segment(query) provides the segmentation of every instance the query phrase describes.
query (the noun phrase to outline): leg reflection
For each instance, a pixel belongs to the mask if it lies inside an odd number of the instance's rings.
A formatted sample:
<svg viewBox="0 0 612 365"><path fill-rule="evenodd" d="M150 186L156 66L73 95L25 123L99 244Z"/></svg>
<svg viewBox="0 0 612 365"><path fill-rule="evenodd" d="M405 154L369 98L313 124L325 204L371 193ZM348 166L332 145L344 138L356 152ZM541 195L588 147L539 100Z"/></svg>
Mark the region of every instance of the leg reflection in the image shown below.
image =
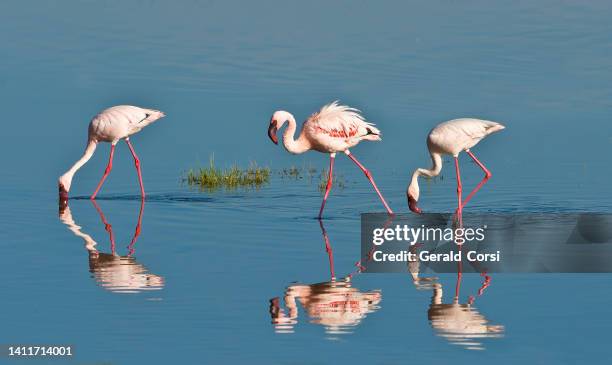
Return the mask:
<svg viewBox="0 0 612 365"><path fill-rule="evenodd" d="M282 308L280 297L270 299L269 311L276 333L294 333L294 327L298 324L299 310L300 305L311 323L324 326L327 334L336 335L352 332L352 328L358 325L367 315L379 309L378 305L382 298L381 292L377 290L363 292L352 286L351 274L337 280L335 276L332 248L328 234L321 220L319 222L328 255L331 280L329 281L311 284L291 284L285 290L283 301L286 307Z"/></svg>
<svg viewBox="0 0 612 365"><path fill-rule="evenodd" d="M146 267L136 261L133 256L135 244L142 231L142 219L144 208L144 201L141 202L136 228L128 249L128 253L125 257L117 254L114 232L112 226L106 218L100 207L96 202L92 202L109 236L110 246L110 253L100 252L96 241L89 234L82 232L82 227L78 226L74 220L69 205L65 207L60 215L60 220L68 227L71 232L82 239L89 254L89 271L100 286L110 291L118 293L136 293L148 290L158 290L163 288L165 284L163 277L150 273Z"/></svg>

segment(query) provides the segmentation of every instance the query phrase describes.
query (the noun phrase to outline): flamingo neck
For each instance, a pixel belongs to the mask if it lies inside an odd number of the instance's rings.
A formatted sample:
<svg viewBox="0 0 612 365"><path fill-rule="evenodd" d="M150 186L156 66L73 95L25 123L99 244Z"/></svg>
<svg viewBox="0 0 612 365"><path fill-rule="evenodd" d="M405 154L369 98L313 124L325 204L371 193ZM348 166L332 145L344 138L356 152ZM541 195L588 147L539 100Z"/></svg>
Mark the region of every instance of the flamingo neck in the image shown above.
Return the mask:
<svg viewBox="0 0 612 365"><path fill-rule="evenodd" d="M414 172L412 176L411 183L409 186L408 191L414 190L418 193L419 189L418 178L420 176L434 177L439 175L442 168L442 159L440 154L438 153L431 152L432 166L430 169L421 168L417 168Z"/></svg>
<svg viewBox="0 0 612 365"><path fill-rule="evenodd" d="M442 286L438 283L434 284L432 295L431 302L432 305L438 305L443 304L443 290Z"/></svg>
<svg viewBox="0 0 612 365"><path fill-rule="evenodd" d="M68 228L71 231L77 236L83 239L85 246L88 251L96 251L95 247L97 243L90 235L83 232L81 230L82 227L76 224L74 220L69 207L66 207L65 211L60 215L60 219Z"/></svg>
<svg viewBox="0 0 612 365"><path fill-rule="evenodd" d="M73 166L60 177L60 182L63 183L67 191L69 191L72 180L75 174L82 166L86 164L93 155L97 146L97 141L90 139L82 156L79 160L77 160Z"/></svg>
<svg viewBox="0 0 612 365"><path fill-rule="evenodd" d="M288 126L283 134L283 145L287 151L293 154L300 154L305 152L310 149L311 146L309 142L306 138L302 130L297 140L295 138L295 133L297 128L297 124L294 117L290 116L288 119Z"/></svg>

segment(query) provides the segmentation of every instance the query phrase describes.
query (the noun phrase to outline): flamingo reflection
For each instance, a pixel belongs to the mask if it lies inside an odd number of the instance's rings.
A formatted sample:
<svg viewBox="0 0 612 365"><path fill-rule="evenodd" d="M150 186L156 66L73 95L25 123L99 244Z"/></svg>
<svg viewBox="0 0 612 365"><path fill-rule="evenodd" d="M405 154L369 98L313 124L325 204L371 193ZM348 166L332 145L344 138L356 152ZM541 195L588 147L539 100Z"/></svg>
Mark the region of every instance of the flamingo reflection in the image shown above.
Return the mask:
<svg viewBox="0 0 612 365"><path fill-rule="evenodd" d="M440 337L444 338L453 344L462 345L467 349L476 350L483 350L484 346L481 340L487 338L498 338L503 337L504 325L495 325L489 324L489 320L479 313L473 305L474 297L470 297L465 304L460 304L457 295L453 298L452 303L446 304L443 303L443 289L441 284L436 282L433 285L432 297L428 312L428 318L431 325Z"/></svg>
<svg viewBox="0 0 612 365"><path fill-rule="evenodd" d="M436 277L419 277L419 261L409 262L409 270L412 276L413 283L418 290L432 290L431 301L427 312L430 324L438 336L444 338L452 344L460 345L469 350L484 350L483 339L504 337L504 325L492 325L484 315L480 314L474 305L475 297L470 295L464 305L459 302L462 277L462 268L459 264L454 296L451 303L444 303L443 296L443 287ZM482 272L483 282L476 296L481 296L491 283L491 277ZM411 250L418 250L418 245L414 245Z"/></svg>
<svg viewBox="0 0 612 365"><path fill-rule="evenodd" d="M115 239L111 224L109 224L100 207L94 200L92 202L99 215L109 236L110 244L110 253L99 252L97 242L88 234L82 231L82 227L76 224L68 205L60 206L60 220L78 237L82 238L88 252L89 270L98 284L105 289L117 293L137 293L142 291L163 289L164 283L163 277L148 272L148 270L134 259L135 245L141 232L142 219L144 208L144 200L141 200L137 223L134 234L127 248L127 255L123 256L117 254Z"/></svg>
<svg viewBox="0 0 612 365"><path fill-rule="evenodd" d="M270 300L270 312L276 333L294 333L294 327L298 322L298 302L310 318L310 323L321 325L325 327L325 332L333 335L347 333L352 333L351 328L357 326L367 315L379 309L378 305L382 298L381 292L377 290L362 292L357 288L353 287L350 274L340 279L335 278L333 254L329 238L321 220L319 220L329 260L330 273L331 277L329 281L312 284L294 284L287 287L284 294L284 301L286 310L281 307L279 296Z"/></svg>

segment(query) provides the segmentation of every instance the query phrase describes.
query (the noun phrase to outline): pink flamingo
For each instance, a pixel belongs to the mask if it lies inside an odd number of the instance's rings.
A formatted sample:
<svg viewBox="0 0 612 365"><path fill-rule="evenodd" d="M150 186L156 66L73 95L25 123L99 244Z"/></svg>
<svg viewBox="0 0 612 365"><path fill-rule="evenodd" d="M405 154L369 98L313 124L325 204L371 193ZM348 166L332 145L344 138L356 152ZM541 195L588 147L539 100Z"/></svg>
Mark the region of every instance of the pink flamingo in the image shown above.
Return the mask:
<svg viewBox="0 0 612 365"><path fill-rule="evenodd" d="M421 213L421 209L416 205L419 198L419 193L418 176L424 176L433 177L439 175L442 167L442 155L446 154L454 156L456 170L458 205L457 211L460 221L463 208L475 194L488 180L492 176L490 172L476 157L470 150L473 147L484 138L489 135L505 128L502 124L495 122L483 120L467 118L462 118L448 121L440 124L431 130L428 136L427 143L433 164L432 169L417 168L414 172L412 176L411 182L407 189L407 196L409 209L416 213ZM458 156L461 151L465 151L484 172L485 177L468 196L463 202L462 200L462 187L458 160Z"/></svg>
<svg viewBox="0 0 612 365"><path fill-rule="evenodd" d="M112 168L113 157L116 144L122 139L125 140L129 148L134 159L139 181L142 199L146 198L142 180L142 175L140 165L140 161L129 139L130 136L138 132L146 126L165 116L163 112L155 110L126 105L112 107L103 111L94 117L89 124L88 137L88 142L84 154L66 173L59 177L59 187L60 201L66 201L68 198L68 194L74 174L92 157L99 142L111 142L111 147L109 160L103 176L90 198L93 200L99 191Z"/></svg>
<svg viewBox="0 0 612 365"><path fill-rule="evenodd" d="M296 121L291 113L284 111L276 111L272 116L268 131L268 135L274 143L278 145L277 131L287 122L288 126L283 135L283 144L287 151L293 154L300 154L312 150L330 154L330 161L328 179L324 196L320 209L318 218L321 218L332 184L334 160L337 152L343 152L359 167L369 180L389 214L393 213L375 183L369 170L364 167L352 154L349 149L363 140L381 141L380 131L371 124L365 121L359 110L340 104L336 101L322 107L320 111L313 114L303 123L302 129L297 140L295 139Z"/></svg>

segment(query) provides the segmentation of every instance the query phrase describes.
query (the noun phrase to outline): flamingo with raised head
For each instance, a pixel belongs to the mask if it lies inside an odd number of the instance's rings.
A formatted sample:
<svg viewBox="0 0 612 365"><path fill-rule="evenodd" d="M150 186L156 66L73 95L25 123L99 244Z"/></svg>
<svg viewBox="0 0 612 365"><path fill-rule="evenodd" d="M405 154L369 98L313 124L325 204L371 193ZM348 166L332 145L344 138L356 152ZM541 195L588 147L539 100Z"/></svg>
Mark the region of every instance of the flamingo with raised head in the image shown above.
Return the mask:
<svg viewBox="0 0 612 365"><path fill-rule="evenodd" d="M268 134L273 143L278 144L277 132L284 124L289 123L283 135L283 144L286 150L293 154L299 154L312 150L324 153L329 153L330 159L327 184L323 200L320 209L318 217L321 218L332 185L334 160L337 152L343 152L359 167L369 180L389 214L393 213L375 183L369 170L360 163L349 150L363 140L381 141L381 132L371 123L367 122L357 109L342 105L336 101L322 107L320 111L313 114L303 123L302 129L297 139L294 138L297 126L294 116L286 111L276 111L272 116L268 130Z"/></svg>
<svg viewBox="0 0 612 365"><path fill-rule="evenodd" d="M125 140L134 159L139 181L142 199L145 199L145 195L140 164L140 160L137 155L129 139L130 136L138 132L148 125L165 116L163 112L156 110L127 105L121 105L109 108L101 112L92 119L89 125L88 136L88 142L83 155L67 172L60 176L58 181L59 189L60 201L67 201L69 192L74 175L93 155L99 142L107 142L111 143L110 155L108 163L102 178L90 198L94 200L112 168L113 157L116 144L122 139Z"/></svg>
<svg viewBox="0 0 612 365"><path fill-rule="evenodd" d="M505 128L502 124L495 122L484 120L468 118L461 118L448 121L440 124L431 130L427 139L427 144L433 165L431 169L417 168L414 172L410 183L407 189L407 197L409 209L416 213L421 213L421 209L417 205L419 198L419 187L418 180L419 176L433 177L439 175L442 167L442 155L452 155L455 161L455 165L457 182L457 189L458 205L457 209L458 217L461 218L463 208L480 188L485 184L492 175L488 169L482 164L470 150L484 138L489 135ZM462 188L458 158L460 151L465 151L484 172L485 176L482 180L467 197L463 202L462 199Z"/></svg>

